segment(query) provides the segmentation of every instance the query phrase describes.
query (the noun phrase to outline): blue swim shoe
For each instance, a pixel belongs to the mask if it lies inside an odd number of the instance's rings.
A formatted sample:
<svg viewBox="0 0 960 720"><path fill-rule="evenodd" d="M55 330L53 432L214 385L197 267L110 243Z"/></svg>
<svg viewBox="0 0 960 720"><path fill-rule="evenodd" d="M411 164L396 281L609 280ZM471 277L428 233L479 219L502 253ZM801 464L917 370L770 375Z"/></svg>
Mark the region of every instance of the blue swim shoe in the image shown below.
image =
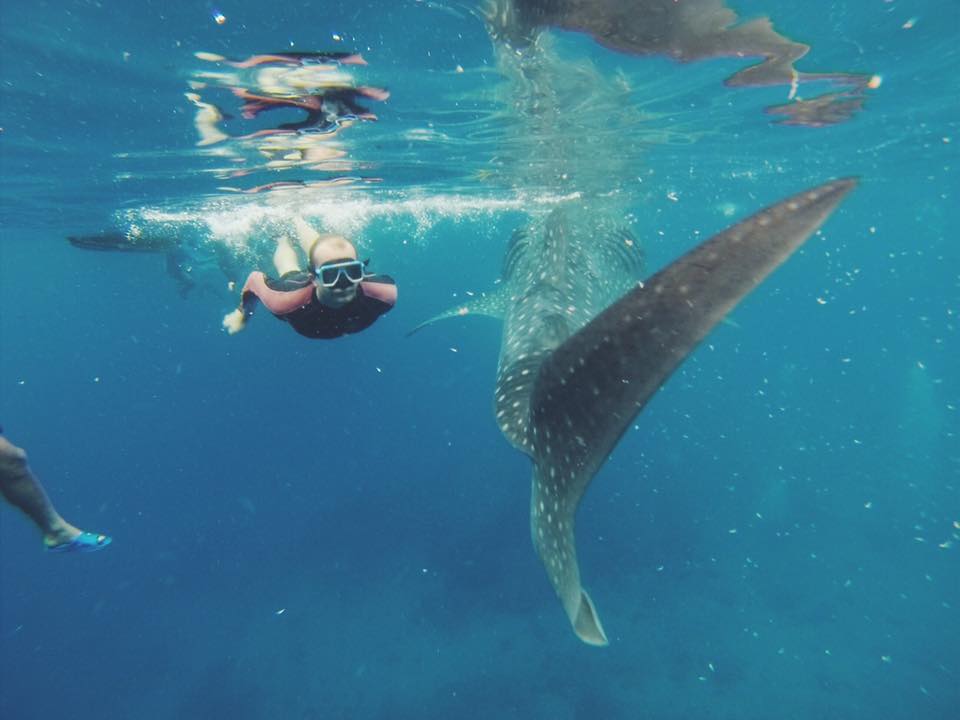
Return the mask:
<svg viewBox="0 0 960 720"><path fill-rule="evenodd" d="M47 551L56 553L77 552L91 552L99 550L107 546L112 542L112 538L109 536L87 532L81 532L78 536L67 542L47 547Z"/></svg>

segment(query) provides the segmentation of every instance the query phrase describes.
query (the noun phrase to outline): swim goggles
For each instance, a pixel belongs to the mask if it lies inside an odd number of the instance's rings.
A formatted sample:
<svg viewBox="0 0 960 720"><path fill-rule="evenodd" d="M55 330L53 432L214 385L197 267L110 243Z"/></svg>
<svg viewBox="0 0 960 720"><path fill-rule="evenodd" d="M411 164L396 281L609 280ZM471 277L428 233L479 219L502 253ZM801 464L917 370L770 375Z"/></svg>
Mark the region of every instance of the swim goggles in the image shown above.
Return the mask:
<svg viewBox="0 0 960 720"><path fill-rule="evenodd" d="M339 283L341 276L346 278L352 284L359 284L367 275L365 268L369 260L344 259L323 264L315 268L314 273L322 286L330 288L335 286Z"/></svg>

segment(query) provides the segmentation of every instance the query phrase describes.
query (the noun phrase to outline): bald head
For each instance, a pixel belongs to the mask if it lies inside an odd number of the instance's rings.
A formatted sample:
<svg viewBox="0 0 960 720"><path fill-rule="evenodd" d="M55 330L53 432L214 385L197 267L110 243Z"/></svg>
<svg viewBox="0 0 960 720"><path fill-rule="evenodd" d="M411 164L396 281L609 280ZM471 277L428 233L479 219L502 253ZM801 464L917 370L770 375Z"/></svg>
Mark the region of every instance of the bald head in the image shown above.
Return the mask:
<svg viewBox="0 0 960 720"><path fill-rule="evenodd" d="M325 234L319 236L311 248L309 260L312 269L334 260L348 259L357 259L356 247L343 236L332 234Z"/></svg>

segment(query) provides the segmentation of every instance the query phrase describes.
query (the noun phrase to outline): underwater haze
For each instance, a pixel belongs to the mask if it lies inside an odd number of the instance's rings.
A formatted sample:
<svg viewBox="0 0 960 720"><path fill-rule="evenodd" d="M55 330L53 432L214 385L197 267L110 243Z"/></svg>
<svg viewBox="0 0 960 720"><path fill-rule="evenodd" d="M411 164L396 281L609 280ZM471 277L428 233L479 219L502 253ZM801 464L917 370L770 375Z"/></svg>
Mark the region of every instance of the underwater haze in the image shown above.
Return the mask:
<svg viewBox="0 0 960 720"><path fill-rule="evenodd" d="M737 88L723 83L757 58L721 57L682 62L663 55L622 53L579 32L546 28L536 44L540 65L512 68L513 49L491 35L480 0L363 0L304 3L5 0L0 10L0 422L69 522L113 536L112 546L93 554L46 555L36 529L12 507L0 506L0 716L6 720L319 719L674 720L948 720L960 716L960 162L960 7L952 0L728 0L742 20L769 16L778 32L812 47L796 69L870 78L848 96L850 116L806 123L764 111L831 91L830 81ZM649 276L715 233L796 192L847 175L861 184L810 240L715 329L638 415L589 488L576 518L583 579L603 616L609 647L589 647L573 635L530 538L530 462L499 433L492 408L502 327L494 318L456 318L407 336L420 322L496 288L511 233L555 207L582 207L581 224L616 216L641 246ZM269 266L275 241L296 213L320 230L346 234L399 288L398 306L362 333L326 342L302 338L262 309L233 337L220 326L248 272ZM363 110L303 133L262 133L303 116L292 106L244 119L234 90L253 76L229 61L297 50L361 53L367 65L341 66L361 88ZM106 232L159 239L151 252L95 252L66 240Z"/></svg>

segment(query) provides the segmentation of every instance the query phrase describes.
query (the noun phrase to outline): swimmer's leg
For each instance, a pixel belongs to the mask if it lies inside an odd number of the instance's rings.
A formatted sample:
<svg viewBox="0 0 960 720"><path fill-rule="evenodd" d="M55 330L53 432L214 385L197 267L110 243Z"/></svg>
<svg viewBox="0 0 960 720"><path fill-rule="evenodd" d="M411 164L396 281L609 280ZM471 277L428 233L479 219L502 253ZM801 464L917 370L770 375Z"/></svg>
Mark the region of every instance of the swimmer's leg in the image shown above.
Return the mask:
<svg viewBox="0 0 960 720"><path fill-rule="evenodd" d="M71 549L96 549L109 543L110 539L106 536L84 533L78 528L65 521L56 510L39 481L27 465L27 456L25 451L9 442L6 438L0 436L0 492L7 501L28 516L43 534L44 543L49 550L67 546ZM83 547L73 548L79 538L84 538ZM85 542L89 536L91 542Z"/></svg>
<svg viewBox="0 0 960 720"><path fill-rule="evenodd" d="M280 236L277 241L277 247L274 253L273 260L278 276L282 278L286 273L300 271L300 263L295 250L286 236Z"/></svg>
<svg viewBox="0 0 960 720"><path fill-rule="evenodd" d="M305 254L309 257L309 253L313 246L320 237L320 234L299 215L295 215L293 222L297 235L299 244Z"/></svg>

